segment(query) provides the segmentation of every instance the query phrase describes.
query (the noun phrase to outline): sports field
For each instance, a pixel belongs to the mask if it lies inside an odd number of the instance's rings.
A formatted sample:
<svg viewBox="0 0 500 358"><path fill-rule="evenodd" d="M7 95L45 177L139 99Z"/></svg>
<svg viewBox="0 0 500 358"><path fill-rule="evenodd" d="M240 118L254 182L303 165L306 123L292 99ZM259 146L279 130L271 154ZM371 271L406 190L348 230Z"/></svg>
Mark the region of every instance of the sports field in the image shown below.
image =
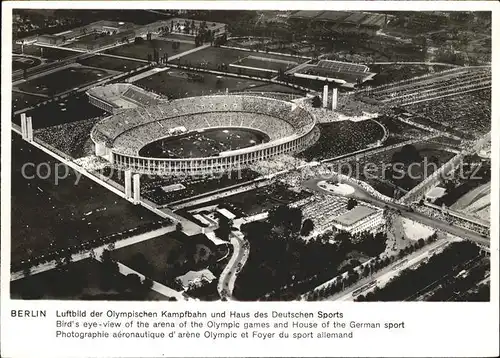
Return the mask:
<svg viewBox="0 0 500 358"><path fill-rule="evenodd" d="M77 61L79 63L84 66L95 67L115 71L126 72L128 71L144 65L146 63L137 61L124 59L102 55L95 55L95 56L81 60Z"/></svg>
<svg viewBox="0 0 500 358"><path fill-rule="evenodd" d="M140 156L150 157L173 158L191 158L215 156L222 152L230 150L235 150L263 143L270 139L263 133L246 129L234 129L228 128L226 129L208 129L202 132L191 133L173 138L162 139L149 144L142 148L139 152Z"/></svg>
<svg viewBox="0 0 500 358"><path fill-rule="evenodd" d="M218 65L223 64L230 66L228 70L235 73L239 72L237 68L228 65L232 64L238 64L238 61L242 61L241 65L245 65L252 67L256 67L266 69L271 69L276 71L280 69L286 70L290 66L295 66L306 61L306 60L289 56L246 51L234 49L213 47L209 47L207 48L182 57L181 63L188 63L199 66L205 67L216 70Z"/></svg>
<svg viewBox="0 0 500 358"><path fill-rule="evenodd" d="M169 57L189 50L195 48L195 45L187 43L181 42L178 49L173 48L174 41L155 39L151 40L145 40L140 43L131 43L120 46L104 51L104 53L139 59L148 60L148 54L153 55L153 50L156 49L159 53L161 58L166 53Z"/></svg>
<svg viewBox="0 0 500 358"><path fill-rule="evenodd" d="M14 71L26 69L37 66L37 65L41 64L41 60L37 58L33 57L30 57L13 55L12 58L12 71Z"/></svg>
<svg viewBox="0 0 500 358"><path fill-rule="evenodd" d="M117 233L157 221L158 217L142 207L131 204L87 178L76 175L72 169L63 166L55 167L60 163L40 150L21 140L18 135L14 135L12 142L12 187L11 256L13 261L18 261L65 247L73 246L94 239ZM56 170L60 178L56 182Z"/></svg>
<svg viewBox="0 0 500 358"><path fill-rule="evenodd" d="M43 94L44 95L51 96L56 95L92 82L103 79L110 76L109 72L105 70L101 70L93 68L79 67L70 67L35 78L26 82L21 83L15 86L20 90L29 93Z"/></svg>
<svg viewBox="0 0 500 358"><path fill-rule="evenodd" d="M300 62L293 58L290 58L286 60L280 59L272 59L265 55L262 57L260 53L255 55L249 55L243 58L242 59L231 64L232 67L238 66L251 67L263 69L271 71L277 73L280 69L285 70L292 68L298 65L301 61Z"/></svg>
<svg viewBox="0 0 500 358"><path fill-rule="evenodd" d="M163 94L174 99L195 96L207 95L219 93L225 93L226 89L230 92L252 91L261 92L277 92L298 94L302 94L302 91L280 85L270 84L266 82L230 77L213 75L213 74L200 73L200 79L196 81L188 77L196 72L185 71L176 69L170 69L139 80L135 84L141 87L154 92Z"/></svg>

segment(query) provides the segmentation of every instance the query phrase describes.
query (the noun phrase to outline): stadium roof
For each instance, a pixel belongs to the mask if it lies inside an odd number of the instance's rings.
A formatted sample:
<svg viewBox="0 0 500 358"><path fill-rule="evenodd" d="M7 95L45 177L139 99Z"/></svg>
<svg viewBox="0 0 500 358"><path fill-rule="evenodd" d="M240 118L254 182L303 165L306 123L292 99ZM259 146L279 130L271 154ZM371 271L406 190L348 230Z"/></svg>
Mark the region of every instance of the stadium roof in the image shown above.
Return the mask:
<svg viewBox="0 0 500 358"><path fill-rule="evenodd" d="M335 222L336 221L341 224L346 226L350 226L365 218L377 213L377 210L371 208L366 206L361 205L357 205L356 207L345 213L335 218Z"/></svg>

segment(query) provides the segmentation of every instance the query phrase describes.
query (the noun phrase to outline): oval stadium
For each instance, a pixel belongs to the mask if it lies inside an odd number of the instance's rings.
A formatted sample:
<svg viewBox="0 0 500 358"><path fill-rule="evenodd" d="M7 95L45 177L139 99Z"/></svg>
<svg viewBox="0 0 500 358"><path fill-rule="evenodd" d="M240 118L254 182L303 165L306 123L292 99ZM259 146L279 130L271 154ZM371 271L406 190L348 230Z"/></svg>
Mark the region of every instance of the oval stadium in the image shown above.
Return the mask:
<svg viewBox="0 0 500 358"><path fill-rule="evenodd" d="M307 148L315 139L314 129L316 122L314 115L297 103L249 95L215 95L169 100L130 84L112 84L93 88L87 92L90 103L111 113L111 115L98 122L91 131L91 138L95 145L95 154L109 161L117 168L144 174L172 174L181 173L192 175L229 171L239 169L257 161L288 153L298 152Z"/></svg>

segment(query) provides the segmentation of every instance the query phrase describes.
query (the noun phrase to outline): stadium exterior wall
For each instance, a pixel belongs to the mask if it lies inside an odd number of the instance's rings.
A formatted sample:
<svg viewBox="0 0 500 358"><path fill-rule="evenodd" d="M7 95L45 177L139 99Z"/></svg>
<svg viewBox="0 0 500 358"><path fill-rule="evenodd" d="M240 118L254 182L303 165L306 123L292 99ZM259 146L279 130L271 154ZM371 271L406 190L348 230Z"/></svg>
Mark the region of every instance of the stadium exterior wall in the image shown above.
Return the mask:
<svg viewBox="0 0 500 358"><path fill-rule="evenodd" d="M112 151L110 159L114 166L120 169L130 169L136 173L161 175L164 174L206 175L234 170L239 170L255 162L268 159L274 156L302 151L310 145L315 133L311 131L300 137L293 136L279 144L270 142L268 147L248 148L232 152L226 152L228 155L199 158L188 158L172 159L154 158L126 155Z"/></svg>

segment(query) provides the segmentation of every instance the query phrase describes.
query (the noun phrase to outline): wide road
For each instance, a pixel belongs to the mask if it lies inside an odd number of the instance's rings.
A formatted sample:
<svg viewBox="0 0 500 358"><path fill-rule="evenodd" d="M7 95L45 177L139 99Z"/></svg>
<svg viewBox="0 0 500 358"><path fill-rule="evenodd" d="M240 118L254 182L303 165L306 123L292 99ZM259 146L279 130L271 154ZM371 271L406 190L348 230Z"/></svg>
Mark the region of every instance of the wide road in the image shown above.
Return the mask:
<svg viewBox="0 0 500 358"><path fill-rule="evenodd" d="M428 216L418 212L411 211L408 207L403 205L385 201L375 197L357 184L350 182L345 182L356 189L354 193L348 196L367 202L380 207L388 207L400 211L402 216L429 226L443 231L475 242L481 245L489 247L490 243L490 237L484 237L477 233L460 227L451 225L446 222ZM325 178L313 178L302 183L303 186L312 190L327 194L332 194L332 193L319 187L317 184Z"/></svg>
<svg viewBox="0 0 500 358"><path fill-rule="evenodd" d="M381 287L385 286L389 281L403 270L413 266L428 257L431 250L443 247L451 241L444 239L440 239L433 243L425 246L411 254L402 258L370 276L359 281L351 287L328 298L326 300L347 301L353 301L353 292L372 281L377 279L377 285L358 294L365 294L373 290L376 286ZM398 264L402 264L399 267L395 268Z"/></svg>
<svg viewBox="0 0 500 358"><path fill-rule="evenodd" d="M234 285L239 271L248 259L249 250L244 248L246 242L241 231L231 233L230 237L231 243L233 246L233 253L228 264L224 269L220 276L218 284L218 291L221 298L225 298L228 300L232 300L232 293L234 289ZM239 265L240 269L237 269Z"/></svg>

